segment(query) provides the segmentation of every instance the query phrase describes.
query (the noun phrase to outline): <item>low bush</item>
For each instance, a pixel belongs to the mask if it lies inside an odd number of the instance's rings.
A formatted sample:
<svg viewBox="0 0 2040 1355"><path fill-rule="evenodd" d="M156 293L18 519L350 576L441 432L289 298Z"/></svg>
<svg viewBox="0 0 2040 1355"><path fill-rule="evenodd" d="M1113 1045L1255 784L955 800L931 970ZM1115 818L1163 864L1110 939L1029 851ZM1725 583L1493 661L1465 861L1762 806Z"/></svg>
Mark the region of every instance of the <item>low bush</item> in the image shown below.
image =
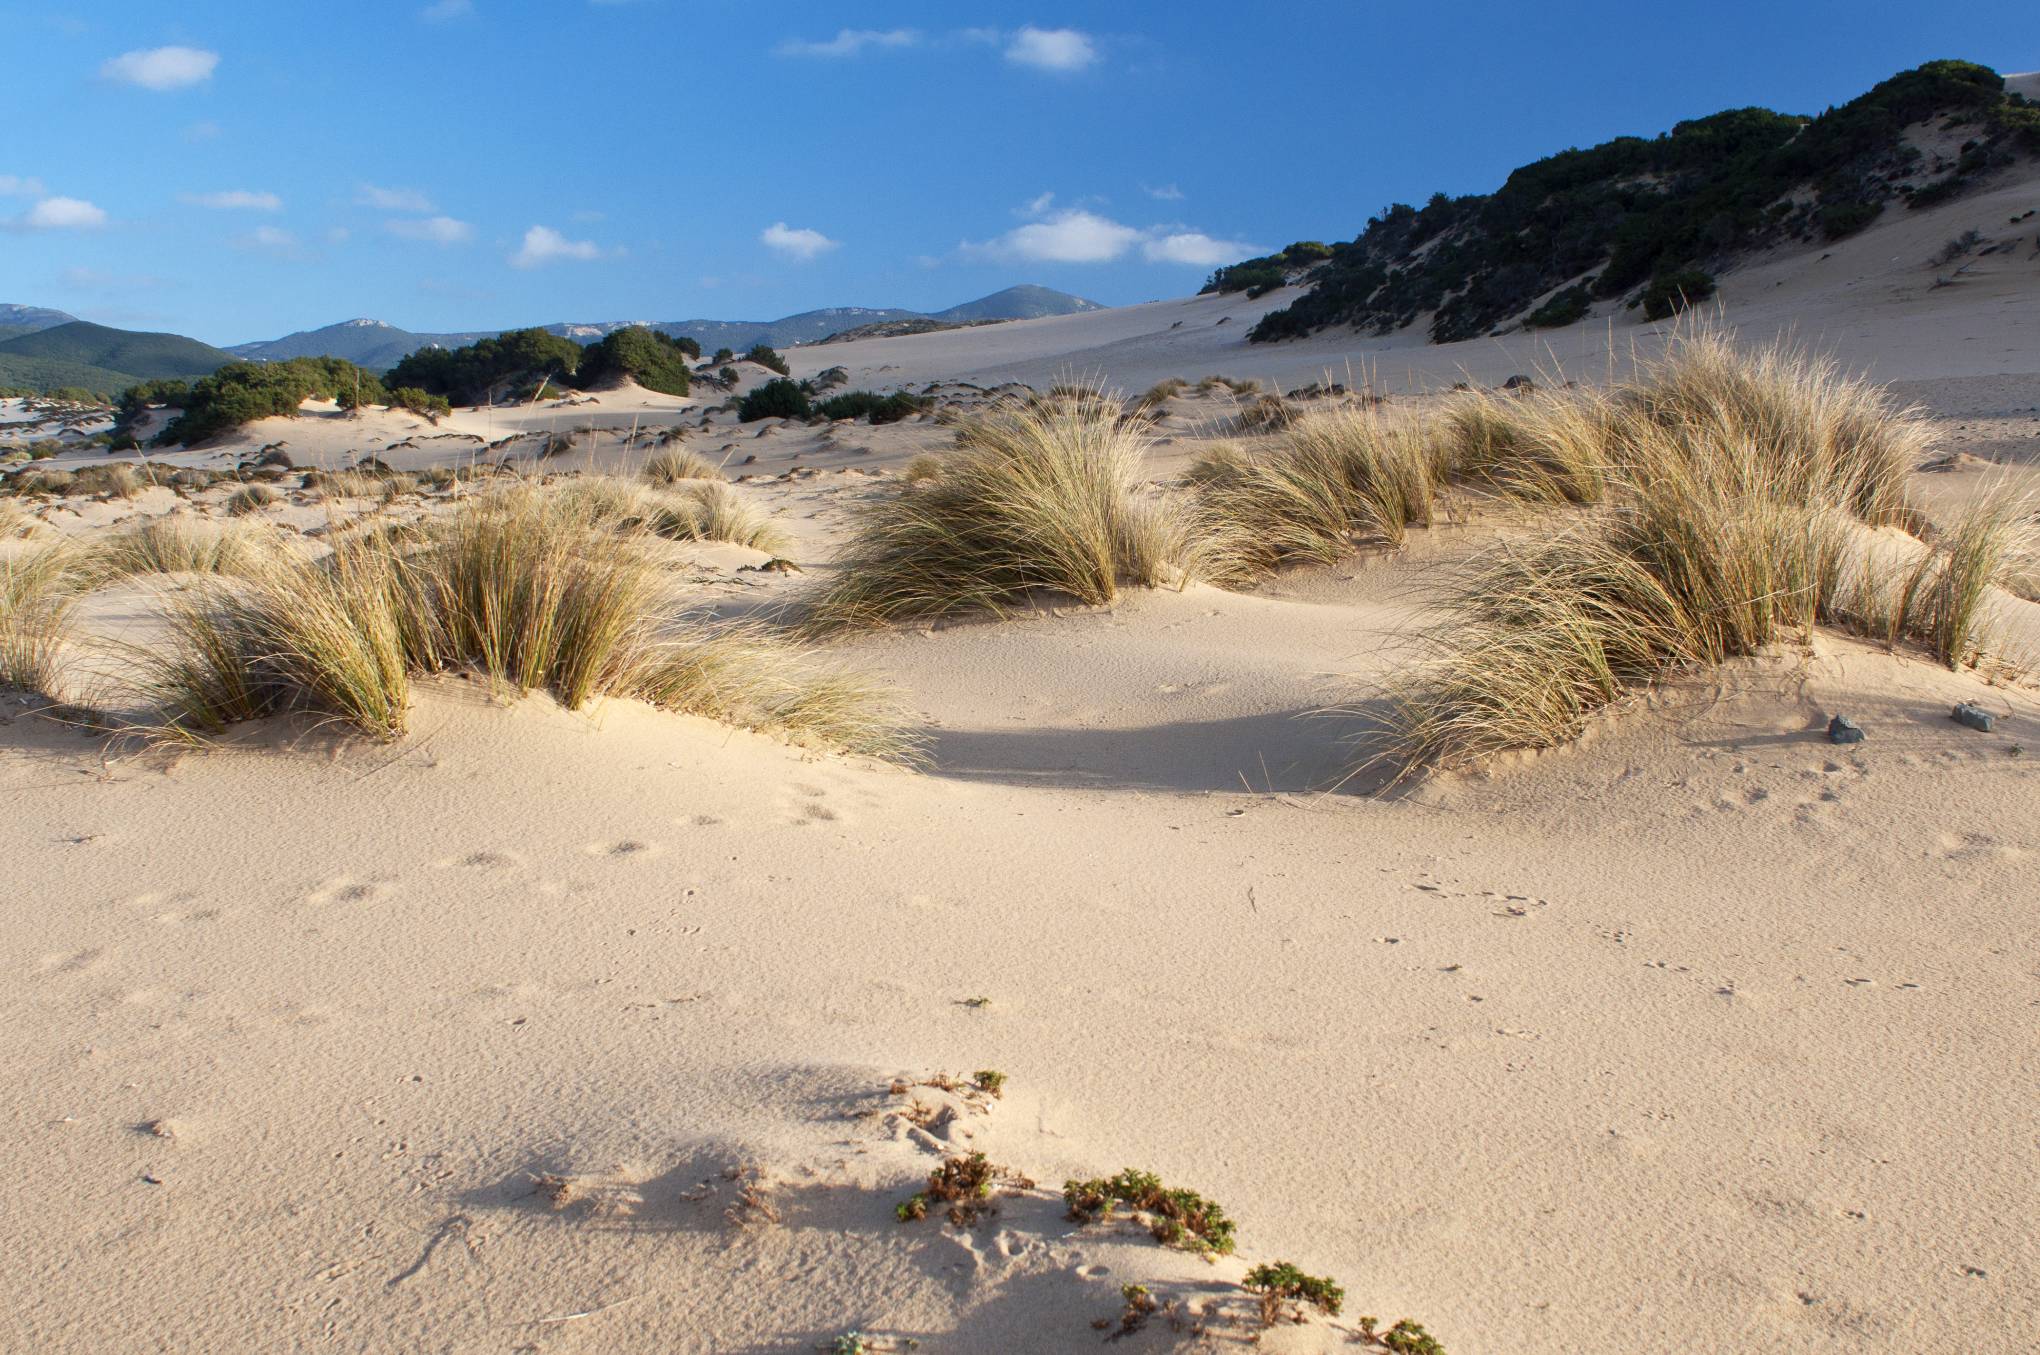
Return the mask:
<svg viewBox="0 0 2040 1355"><path fill-rule="evenodd" d="M628 378L650 391L677 396L689 394L691 374L690 360L700 358L699 344L691 339L677 339L646 327L634 326L616 330L585 350L578 371L578 382L584 389L603 381Z"/></svg>
<svg viewBox="0 0 2040 1355"><path fill-rule="evenodd" d="M1564 289L1556 293L1525 318L1525 324L1532 328L1557 328L1573 324L1585 318L1591 308L1592 294L1589 280Z"/></svg>
<svg viewBox="0 0 2040 1355"><path fill-rule="evenodd" d="M798 383L786 378L776 378L754 388L743 397L737 410L740 422L750 422L770 418L806 419L813 415L814 409L809 396Z"/></svg>
<svg viewBox="0 0 2040 1355"><path fill-rule="evenodd" d="M897 391L883 396L867 391L848 391L813 404L812 412L832 420L866 418L874 425L893 423L924 411L932 404L932 400Z"/></svg>
<svg viewBox="0 0 2040 1355"><path fill-rule="evenodd" d="M296 417L304 400L315 398L358 400L363 403L387 403L387 394L380 379L344 360L329 358L296 358L280 362L228 364L191 385L178 414L155 440L159 444L194 445L264 417Z"/></svg>
<svg viewBox="0 0 2040 1355"><path fill-rule="evenodd" d="M1709 274L1699 269L1682 269L1653 276L1639 297L1646 320L1658 320L1670 317L1712 296L1716 289L1715 279Z"/></svg>
<svg viewBox="0 0 2040 1355"><path fill-rule="evenodd" d="M784 358L773 348L763 343L755 345L744 354L744 359L775 372L782 376L790 375L790 367Z"/></svg>

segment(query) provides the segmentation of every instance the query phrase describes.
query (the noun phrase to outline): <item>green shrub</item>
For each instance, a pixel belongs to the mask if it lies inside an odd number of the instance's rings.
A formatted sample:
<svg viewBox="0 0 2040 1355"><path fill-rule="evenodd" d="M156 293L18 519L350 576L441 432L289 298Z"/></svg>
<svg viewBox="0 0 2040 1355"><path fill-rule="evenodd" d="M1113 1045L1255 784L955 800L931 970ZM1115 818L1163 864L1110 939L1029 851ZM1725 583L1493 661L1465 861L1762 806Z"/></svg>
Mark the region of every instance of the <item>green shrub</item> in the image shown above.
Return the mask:
<svg viewBox="0 0 2040 1355"><path fill-rule="evenodd" d="M748 422L775 417L804 419L813 416L813 406L809 397L798 383L784 377L771 380L755 388L743 397L738 412L740 422Z"/></svg>
<svg viewBox="0 0 2040 1355"><path fill-rule="evenodd" d="M872 425L893 423L923 411L933 404L932 400L900 392L882 396L866 391L849 391L813 404L813 412L833 420L867 417Z"/></svg>
<svg viewBox="0 0 2040 1355"><path fill-rule="evenodd" d="M573 376L585 355L580 345L539 328L513 330L459 349L422 348L403 358L386 376L387 385L418 388L462 404L492 402L514 387L531 387L550 378Z"/></svg>
<svg viewBox="0 0 2040 1355"><path fill-rule="evenodd" d="M635 326L616 330L585 350L577 376L584 389L609 378L627 377L649 390L678 397L689 394L691 371L689 360L699 357L699 344L690 339L676 339L645 327Z"/></svg>
<svg viewBox="0 0 2040 1355"><path fill-rule="evenodd" d="M1823 206L1818 219L1824 238L1831 241L1841 239L1859 232L1873 222L1884 210L1883 202L1839 202Z"/></svg>
<svg viewBox="0 0 2040 1355"><path fill-rule="evenodd" d="M1699 269L1683 269L1655 276L1641 295L1644 317L1649 320L1665 319L1713 295L1716 288L1715 279L1709 274Z"/></svg>
<svg viewBox="0 0 2040 1355"><path fill-rule="evenodd" d="M1525 323L1532 328L1555 328L1570 325L1584 318L1590 309L1592 300L1589 282L1582 282L1557 293L1526 317Z"/></svg>
<svg viewBox="0 0 2040 1355"><path fill-rule="evenodd" d="M790 367L782 356L770 346L761 343L753 346L745 355L745 360L749 361L785 376L790 374Z"/></svg>
<svg viewBox="0 0 2040 1355"><path fill-rule="evenodd" d="M416 387L399 387L389 392L389 406L421 415L436 424L439 418L452 412L450 403L445 397L430 394Z"/></svg>
<svg viewBox="0 0 2040 1355"><path fill-rule="evenodd" d="M190 386L180 413L155 440L160 444L191 445L267 416L295 417L303 400L313 398L342 399L381 403L388 398L377 376L341 359L300 357L281 362L228 364Z"/></svg>

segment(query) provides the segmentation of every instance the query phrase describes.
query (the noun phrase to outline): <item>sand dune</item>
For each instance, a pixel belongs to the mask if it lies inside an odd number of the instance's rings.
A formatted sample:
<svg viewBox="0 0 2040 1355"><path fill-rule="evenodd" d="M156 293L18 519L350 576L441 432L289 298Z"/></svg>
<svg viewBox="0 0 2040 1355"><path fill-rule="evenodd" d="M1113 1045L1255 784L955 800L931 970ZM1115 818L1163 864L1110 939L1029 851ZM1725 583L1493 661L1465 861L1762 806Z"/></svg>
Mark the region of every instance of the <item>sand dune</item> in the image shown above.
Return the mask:
<svg viewBox="0 0 2040 1355"><path fill-rule="evenodd" d="M2040 1321L2040 1244L2033 1229L2037 694L1832 634L1670 683L1598 720L1579 745L1373 794L1374 705L1464 564L1558 520L1488 504L1378 551L1232 593L1205 586L854 636L835 652L896 686L929 740L920 771L812 751L620 699L577 713L450 678L421 683L407 738L385 746L286 721L248 725L216 751L176 756L115 744L4 697L0 763L9 862L0 1037L15 1091L0 1102L0 1207L9 1223L0 1347L24 1350L804 1351L818 1349L1070 1352L1114 1336L1135 1283L1164 1307L1124 1341L1129 1350L1359 1349L1359 1317L1419 1320L1452 1352L2029 1350ZM623 389L565 409L271 421L172 462L230 469L280 441L298 467L465 465L508 436L595 429L540 472L632 467L650 429L674 427L790 535L794 574L730 544L672 546L664 575L691 604L723 616L778 617L830 578L860 506L951 427L740 425L696 402ZM2040 453L2031 261L2020 251L1935 289L1931 246L2031 198L2030 181L1880 226L1830 253L1759 262L1725 280L1729 316L1752 338L1790 327L1926 405L1939 443L1913 487L1942 516ZM1195 299L796 353L797 372L844 362L858 385L1026 381L1091 370L1127 387L1213 371L1296 384L1347 364L1397 392L1541 368L1605 372L1606 327L1440 349L1339 335L1265 350L1239 342L1257 306ZM1238 1224L1238 1253L1208 1262L1120 1222L1069 1220L1060 1186L1130 1166L1219 1200ZM37 501L4 551L172 515L222 519L233 485ZM282 525L307 552L364 516L402 522L444 510L450 493L322 498L291 475L247 520ZM944 1158L976 1150L1022 1177L973 1228L894 1214ZM1246 1269L1284 1259L1346 1287L1345 1313L1262 1330ZM1172 399L1149 471L1165 482L1235 421L1229 393ZM178 576L95 598L83 622L100 639L146 640ZM2040 639L2040 604L2000 599L2012 628ZM1948 719L1959 700L1999 716L1988 734ZM1837 713L1869 731L1847 748L1822 733ZM998 1097L965 1089L979 1069L1006 1075Z"/></svg>

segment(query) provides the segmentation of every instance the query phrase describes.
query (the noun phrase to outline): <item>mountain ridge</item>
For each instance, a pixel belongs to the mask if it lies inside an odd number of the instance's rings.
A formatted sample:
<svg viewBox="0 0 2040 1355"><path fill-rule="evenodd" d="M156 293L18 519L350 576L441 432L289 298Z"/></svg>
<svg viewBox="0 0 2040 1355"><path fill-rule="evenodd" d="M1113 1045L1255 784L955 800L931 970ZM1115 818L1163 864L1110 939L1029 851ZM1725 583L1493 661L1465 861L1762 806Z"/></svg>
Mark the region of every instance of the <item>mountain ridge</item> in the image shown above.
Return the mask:
<svg viewBox="0 0 2040 1355"><path fill-rule="evenodd" d="M632 320L552 323L537 327L584 344L594 342L619 329L641 325L669 335L694 339L709 353L724 346L740 351L760 343L780 348L819 342L840 331L895 321L928 319L950 324L989 320L1024 319L1105 309L1100 303L1033 284L1020 284L934 313L900 308L826 307L769 320L720 320L700 318L668 321ZM342 357L365 367L387 368L416 349L430 346L461 347L506 331L412 332L376 319L358 318L315 329L231 346L225 351L242 360L280 360L303 356Z"/></svg>

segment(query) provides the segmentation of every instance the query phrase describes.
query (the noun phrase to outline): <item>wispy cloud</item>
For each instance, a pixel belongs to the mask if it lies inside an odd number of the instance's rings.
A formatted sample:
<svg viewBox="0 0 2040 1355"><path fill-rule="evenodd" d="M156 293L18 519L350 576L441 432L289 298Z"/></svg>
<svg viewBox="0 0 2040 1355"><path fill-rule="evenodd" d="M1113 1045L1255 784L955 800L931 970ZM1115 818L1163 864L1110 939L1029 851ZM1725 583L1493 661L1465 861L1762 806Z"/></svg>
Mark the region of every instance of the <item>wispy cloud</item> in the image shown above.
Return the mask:
<svg viewBox="0 0 2040 1355"><path fill-rule="evenodd" d="M269 192L242 190L230 190L218 192L180 195L180 200L187 204L217 210L243 210L273 212L281 210L284 204L278 195Z"/></svg>
<svg viewBox="0 0 2040 1355"><path fill-rule="evenodd" d="M219 53L185 46L166 46L158 48L132 51L110 59L103 64L100 72L103 78L156 91L171 91L203 83L211 78L220 61Z"/></svg>
<svg viewBox="0 0 2040 1355"><path fill-rule="evenodd" d="M472 15L475 10L471 0L435 0L420 11L419 17L428 22L443 23Z"/></svg>
<svg viewBox="0 0 2040 1355"><path fill-rule="evenodd" d="M873 30L844 28L832 38L818 41L790 40L781 43L775 51L782 56L842 59L856 57L868 48L897 49L915 46L921 41L921 33L911 29Z"/></svg>
<svg viewBox="0 0 2040 1355"><path fill-rule="evenodd" d="M249 251L267 253L283 257L295 257L300 253L301 245L297 236L289 230L265 225L234 239L233 244L238 248Z"/></svg>
<svg viewBox="0 0 2040 1355"><path fill-rule="evenodd" d="M109 218L104 210L89 201L65 196L40 198L22 217L9 224L32 230L90 230L104 226Z"/></svg>
<svg viewBox="0 0 2040 1355"><path fill-rule="evenodd" d="M359 186L355 200L358 205L394 212L428 213L435 210L435 205L427 195L415 189L382 187L364 183Z"/></svg>
<svg viewBox="0 0 2040 1355"><path fill-rule="evenodd" d="M1087 34L1075 29L1042 29L1029 25L1017 31L1006 46L1005 55L1008 62L1040 70L1061 73L1075 72L1088 68L1100 59L1094 39Z"/></svg>
<svg viewBox="0 0 2040 1355"><path fill-rule="evenodd" d="M521 248L509 259L513 266L526 269L561 260L591 261L601 257L602 249L592 242L571 240L556 230L542 225L534 225L524 235Z"/></svg>
<svg viewBox="0 0 2040 1355"><path fill-rule="evenodd" d="M803 228L790 228L784 221L775 223L761 232L760 239L768 248L792 260L806 262L839 247L840 243L815 230Z"/></svg>
<svg viewBox="0 0 2040 1355"><path fill-rule="evenodd" d="M222 129L218 123L210 120L202 120L186 126L182 134L187 141L200 142L216 139L222 134Z"/></svg>
<svg viewBox="0 0 2040 1355"><path fill-rule="evenodd" d="M474 227L469 223L446 216L441 215L420 219L400 219L388 221L385 226L389 233L400 238L447 246L469 242L474 236Z"/></svg>
<svg viewBox="0 0 2040 1355"><path fill-rule="evenodd" d="M1024 217L1039 217L1047 213L1053 204L1056 194L1052 191L1045 191L1018 209L1018 214Z"/></svg>
<svg viewBox="0 0 2040 1355"><path fill-rule="evenodd" d="M967 259L1074 264L1099 264L1117 261L1136 251L1147 262L1205 267L1228 263L1261 252L1256 246L1174 226L1135 227L1085 209L1067 208L1016 228L987 242L965 243L959 252Z"/></svg>
<svg viewBox="0 0 2040 1355"><path fill-rule="evenodd" d="M32 197L41 195L46 191L42 181L36 178L4 174L0 174L0 196L9 196Z"/></svg>
<svg viewBox="0 0 2040 1355"><path fill-rule="evenodd" d="M1151 198L1161 201L1175 202L1183 200L1185 196L1184 192L1174 183L1158 186L1142 185L1142 190Z"/></svg>

